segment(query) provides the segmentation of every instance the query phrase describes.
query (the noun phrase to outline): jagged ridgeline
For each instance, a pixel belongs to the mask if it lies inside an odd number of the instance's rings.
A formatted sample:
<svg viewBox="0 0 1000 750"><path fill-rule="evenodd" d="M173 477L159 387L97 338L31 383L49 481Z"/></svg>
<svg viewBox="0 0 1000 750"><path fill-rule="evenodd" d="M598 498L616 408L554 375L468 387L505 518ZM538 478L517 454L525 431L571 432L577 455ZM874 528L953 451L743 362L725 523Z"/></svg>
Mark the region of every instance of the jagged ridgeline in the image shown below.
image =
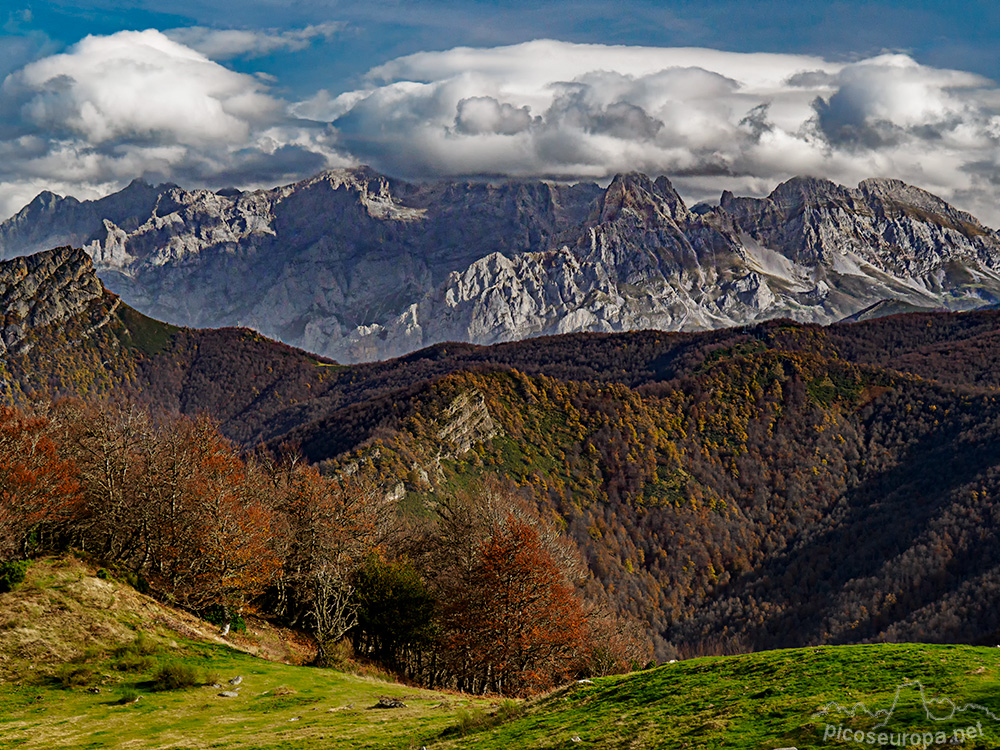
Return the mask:
<svg viewBox="0 0 1000 750"><path fill-rule="evenodd" d="M1000 300L1000 237L971 216L924 191L893 180L872 179L850 189L822 179L796 178L778 186L767 198L740 198L724 192L719 206L686 206L667 178L630 174L617 176L608 187L531 182L409 184L362 168L327 172L295 184L267 190L214 192L135 182L118 193L93 202L43 193L0 227L0 259L66 244L85 247L106 285L136 310L174 324L204 327L247 325L281 341L346 362L370 361L401 355L444 340L485 344L574 331L706 330L784 317L827 324L864 311L864 316L911 309L971 309Z"/></svg>
<svg viewBox="0 0 1000 750"><path fill-rule="evenodd" d="M555 519L583 552L592 575L588 586L608 592L620 608L650 623L661 658L696 643L715 643L720 648L859 641L872 639L996 642L1000 577L1000 393L1000 312L920 313L824 327L781 321L706 333L572 334L497 345L441 344L393 361L344 367L240 329L203 331L170 327L140 315L98 285L86 254L63 249L0 264L0 299L5 300L3 368L6 398L16 400L36 395L120 393L169 412L212 414L227 436L249 445L292 441L328 472L360 472L375 479L408 513L423 514L440 497L495 475L511 482Z"/></svg>

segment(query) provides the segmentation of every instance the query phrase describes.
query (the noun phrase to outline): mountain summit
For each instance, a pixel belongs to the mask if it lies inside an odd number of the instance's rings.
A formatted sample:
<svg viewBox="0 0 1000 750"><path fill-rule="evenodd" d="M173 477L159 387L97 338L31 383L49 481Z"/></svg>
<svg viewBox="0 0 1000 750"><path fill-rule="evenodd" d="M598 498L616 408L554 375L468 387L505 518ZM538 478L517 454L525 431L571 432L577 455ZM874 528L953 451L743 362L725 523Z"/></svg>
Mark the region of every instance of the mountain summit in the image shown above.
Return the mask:
<svg viewBox="0 0 1000 750"><path fill-rule="evenodd" d="M722 194L721 205L688 208L666 178L632 173L617 176L608 187L518 181L408 184L363 168L328 171L296 184L260 191L207 191L138 182L100 201L79 201L45 192L0 227L0 257L8 258L66 244L84 247L106 285L129 304L157 318L192 326L246 325L286 342L348 362L388 358L447 340L490 343L553 333L642 329L693 330L723 327L778 317L825 323L845 318L886 300L900 304L885 309L968 309L1000 300L1000 235L927 192L895 180L871 179L852 189L822 179L798 177L781 184L765 199Z"/></svg>

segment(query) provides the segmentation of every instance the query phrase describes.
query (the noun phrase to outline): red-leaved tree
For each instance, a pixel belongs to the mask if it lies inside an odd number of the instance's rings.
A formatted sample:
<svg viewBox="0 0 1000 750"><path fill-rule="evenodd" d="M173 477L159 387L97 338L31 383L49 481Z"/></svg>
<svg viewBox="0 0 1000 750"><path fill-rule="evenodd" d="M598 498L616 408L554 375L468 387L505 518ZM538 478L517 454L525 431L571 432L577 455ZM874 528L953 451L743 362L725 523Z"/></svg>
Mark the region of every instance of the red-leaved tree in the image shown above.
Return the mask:
<svg viewBox="0 0 1000 750"><path fill-rule="evenodd" d="M272 496L261 475L243 460L237 447L222 437L208 420L176 420L161 431L148 456L149 477L148 512L152 522L147 530L149 559L142 565L156 593L196 610L214 605L238 609L258 595L278 576L281 560L275 545L275 515Z"/></svg>
<svg viewBox="0 0 1000 750"><path fill-rule="evenodd" d="M351 576L382 539L394 513L394 506L375 488L348 478L338 479L322 476L316 468L286 457L275 469L273 475L284 532L284 568L280 583L282 602L292 620L310 627L318 642L318 663L332 662L332 648L356 623L357 605L352 596Z"/></svg>
<svg viewBox="0 0 1000 750"><path fill-rule="evenodd" d="M567 674L581 655L585 633L584 613L572 586L543 543L536 527L511 513L497 522L480 545L473 565L467 577L446 601L444 619L446 633L445 644L465 689L519 695L546 688Z"/></svg>
<svg viewBox="0 0 1000 750"><path fill-rule="evenodd" d="M60 457L52 436L53 424L45 414L27 413L16 408L0 407L0 560L15 556L26 556L39 547L43 547L74 518L79 509L79 489L73 464Z"/></svg>

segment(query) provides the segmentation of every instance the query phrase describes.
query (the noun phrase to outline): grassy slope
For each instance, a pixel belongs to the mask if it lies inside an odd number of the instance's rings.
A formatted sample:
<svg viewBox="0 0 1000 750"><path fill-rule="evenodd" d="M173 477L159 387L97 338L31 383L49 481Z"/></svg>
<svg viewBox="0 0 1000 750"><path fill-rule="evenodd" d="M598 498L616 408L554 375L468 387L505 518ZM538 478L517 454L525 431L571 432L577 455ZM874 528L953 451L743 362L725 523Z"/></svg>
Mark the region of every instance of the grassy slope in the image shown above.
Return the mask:
<svg viewBox="0 0 1000 750"><path fill-rule="evenodd" d="M264 660L224 644L194 618L158 604L123 585L94 578L78 561L62 560L34 564L24 585L15 592L0 595L0 748L311 748L411 748L426 744L455 723L461 710L489 707L490 701L409 687L373 678ZM155 692L149 683L159 664L172 662L196 666L200 679L221 680L223 688L202 685L182 690ZM126 673L115 668L115 647L133 642L138 632L144 633L154 652L147 668ZM79 685L65 689L57 679L61 665L71 660L92 670L94 675ZM262 649L276 655L273 633L258 632L236 644L251 650ZM382 695L403 698L407 708L386 710L372 709ZM238 698L219 698L228 678L243 676ZM141 696L138 704L118 705L121 688L135 688Z"/></svg>
<svg viewBox="0 0 1000 750"><path fill-rule="evenodd" d="M831 701L846 707L863 701L873 712L891 707L898 687L910 681L920 681L928 698L950 698L957 706L975 702L1000 716L1000 650L974 647L881 644L772 651L742 656L694 659L644 672L603 679L558 690L528 709L526 716L485 732L440 747L497 748L775 748L868 747L823 738L826 723L869 731L877 722L871 718L816 714L820 708ZM973 708L949 722L926 719L916 687L901 690L898 707L885 731L951 731L980 721L986 738L969 741L964 747L1000 747L1000 722Z"/></svg>
<svg viewBox="0 0 1000 750"><path fill-rule="evenodd" d="M413 688L371 678L265 660L226 645L197 619L158 604L115 582L100 580L74 559L35 563L23 588L0 596L0 748L436 748L454 750L469 748L780 748L859 747L822 739L826 721L867 730L874 719L816 716L817 709L832 701L847 706L861 700L874 711L891 705L897 686L918 679L930 697L948 697L958 704L977 703L1000 715L1000 649L917 645L872 645L774 651L735 657L695 659L643 672L570 685L528 704L524 716L492 728L460 736L454 730L466 712L489 711L495 701ZM220 688L204 686L169 692L153 692L148 684L156 665L131 673L115 669L115 647L132 642L139 631L145 633L156 663L177 662L195 665L201 674L223 681L242 674L240 698L219 698ZM981 721L987 737L965 747L1000 746L1000 721L973 710L951 722L935 722L924 717L914 689L903 690L890 728L896 731L948 730ZM280 642L279 634L256 626L234 645L291 661L301 660L302 648ZM61 665L73 659L93 670L91 679L66 689L55 679ZM404 698L405 709L381 710L370 708L384 695ZM142 698L134 705L118 705L118 693L124 686L137 689Z"/></svg>

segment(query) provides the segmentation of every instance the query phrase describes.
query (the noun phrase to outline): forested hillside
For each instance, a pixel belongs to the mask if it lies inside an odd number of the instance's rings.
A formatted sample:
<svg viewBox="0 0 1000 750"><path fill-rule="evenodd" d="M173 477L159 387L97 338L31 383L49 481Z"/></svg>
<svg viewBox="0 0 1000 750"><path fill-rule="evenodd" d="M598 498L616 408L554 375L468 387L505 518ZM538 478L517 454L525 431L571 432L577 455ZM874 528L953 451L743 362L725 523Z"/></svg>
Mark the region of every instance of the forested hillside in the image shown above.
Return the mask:
<svg viewBox="0 0 1000 750"><path fill-rule="evenodd" d="M492 481L567 534L585 558L588 574L581 590L648 624L660 658L693 651L869 640L992 641L1000 628L993 592L998 580L996 524L1000 312L915 314L823 327L781 321L702 334L577 334L485 347L447 343L392 361L345 367L275 343L247 330L182 330L149 320L106 293L87 302L79 315L36 327L0 360L9 402L72 395L136 400L159 416L205 414L244 449L263 444L279 453L291 445L330 477L362 479L414 518L433 516L443 501Z"/></svg>
<svg viewBox="0 0 1000 750"><path fill-rule="evenodd" d="M408 368L426 372L466 359L452 374L367 399L289 434L328 473L361 466L416 507L485 474L505 477L559 519L585 554L595 580L623 610L650 622L661 656L707 647L719 650L862 640L990 641L999 627L992 593L998 560L994 559L998 407L993 390L997 317L987 314L919 315L825 329L780 323L711 335L669 336L654 333L544 340L482 350L442 348L396 366L395 375ZM371 380L389 379L384 365L368 369Z"/></svg>

